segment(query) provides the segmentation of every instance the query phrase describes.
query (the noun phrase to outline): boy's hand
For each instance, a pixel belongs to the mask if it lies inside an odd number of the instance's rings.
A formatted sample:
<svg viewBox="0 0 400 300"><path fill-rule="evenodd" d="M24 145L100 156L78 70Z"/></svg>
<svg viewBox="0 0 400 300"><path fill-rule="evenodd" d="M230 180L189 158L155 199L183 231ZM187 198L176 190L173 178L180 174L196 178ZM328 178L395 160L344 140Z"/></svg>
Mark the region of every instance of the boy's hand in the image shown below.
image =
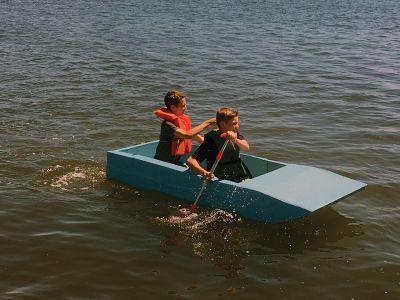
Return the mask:
<svg viewBox="0 0 400 300"><path fill-rule="evenodd" d="M207 171L205 171L202 173L202 177L203 176L205 180L209 181L210 180L214 177L214 175Z"/></svg>
<svg viewBox="0 0 400 300"><path fill-rule="evenodd" d="M206 124L207 122L207 126L215 125L216 123L216 118L214 117L215 118L211 118L205 121Z"/></svg>
<svg viewBox="0 0 400 300"><path fill-rule="evenodd" d="M235 143L237 139L237 133L233 131L227 131L226 134L226 138L230 140Z"/></svg>

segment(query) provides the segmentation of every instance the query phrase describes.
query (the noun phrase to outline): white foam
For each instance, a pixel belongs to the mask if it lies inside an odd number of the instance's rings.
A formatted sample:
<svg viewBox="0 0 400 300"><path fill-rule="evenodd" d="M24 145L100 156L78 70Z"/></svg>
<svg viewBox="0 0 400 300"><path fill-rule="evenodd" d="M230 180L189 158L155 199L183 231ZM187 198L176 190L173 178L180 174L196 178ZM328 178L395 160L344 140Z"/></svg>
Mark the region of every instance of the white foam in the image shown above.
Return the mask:
<svg viewBox="0 0 400 300"><path fill-rule="evenodd" d="M197 218L198 214L197 213L193 213L190 209L186 208L180 208L177 213L178 214L166 217L157 217L156 220L161 221L161 222L173 225L174 224L180 224L188 222L193 220Z"/></svg>
<svg viewBox="0 0 400 300"><path fill-rule="evenodd" d="M215 222L239 222L242 220L236 217L232 214L224 211L220 209L214 209L211 213L205 214L201 214L193 213L190 209L186 208L182 208L178 210L176 215L165 217L158 217L154 219L168 225L178 225L184 229L188 231L198 231L206 227Z"/></svg>
<svg viewBox="0 0 400 300"><path fill-rule="evenodd" d="M69 185L73 180L80 179L85 179L87 178L87 174L78 167L77 166L74 170L74 171L68 173L58 178L51 183L51 186L61 188L63 188Z"/></svg>

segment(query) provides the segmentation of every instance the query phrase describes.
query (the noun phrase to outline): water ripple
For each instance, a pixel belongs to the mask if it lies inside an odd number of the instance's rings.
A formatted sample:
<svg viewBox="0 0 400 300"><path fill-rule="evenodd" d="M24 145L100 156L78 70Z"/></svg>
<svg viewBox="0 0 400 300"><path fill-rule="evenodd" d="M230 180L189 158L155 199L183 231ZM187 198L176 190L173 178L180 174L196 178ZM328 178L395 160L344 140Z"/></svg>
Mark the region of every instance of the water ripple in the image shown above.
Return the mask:
<svg viewBox="0 0 400 300"><path fill-rule="evenodd" d="M214 0L175 2L152 1L57 1L2 1L0 12L0 183L1 191L0 214L2 218L0 271L4 279L0 285L0 292L6 299L27 298L116 298L120 299L180 297L195 298L215 298L226 296L254 298L266 293L273 298L315 298L327 290L333 298L375 299L385 297L395 298L398 286L398 221L399 168L400 66L399 1L304 1L269 1ZM171 89L181 89L188 95L188 112L196 124L213 115L219 106L232 106L239 110L241 130L251 144L251 153L276 160L322 167L369 184L366 190L299 222L274 226L228 217L206 209L189 222L170 227L169 218L181 203L177 199L112 183L104 179L106 151L159 138L159 121L152 116L152 110L162 104L164 94Z"/></svg>

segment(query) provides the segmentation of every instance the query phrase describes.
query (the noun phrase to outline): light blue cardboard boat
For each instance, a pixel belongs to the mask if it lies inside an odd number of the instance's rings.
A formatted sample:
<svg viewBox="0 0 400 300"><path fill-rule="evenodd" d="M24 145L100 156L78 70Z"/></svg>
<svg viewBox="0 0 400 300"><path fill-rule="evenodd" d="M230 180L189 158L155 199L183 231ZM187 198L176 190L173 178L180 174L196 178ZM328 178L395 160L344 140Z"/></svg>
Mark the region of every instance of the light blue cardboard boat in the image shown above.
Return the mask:
<svg viewBox="0 0 400 300"><path fill-rule="evenodd" d="M208 184L198 204L230 212L234 212L244 217L268 223L279 223L305 217L321 208L335 203L366 187L365 183L348 178L323 169L301 165L283 163L245 154L241 154L242 159L251 171L253 178L240 183L214 178ZM185 166L176 165L153 159L158 140L147 143L107 152L107 166L106 175L108 179L124 183L142 189L154 190L189 201L193 203L203 183L203 178L195 174Z"/></svg>

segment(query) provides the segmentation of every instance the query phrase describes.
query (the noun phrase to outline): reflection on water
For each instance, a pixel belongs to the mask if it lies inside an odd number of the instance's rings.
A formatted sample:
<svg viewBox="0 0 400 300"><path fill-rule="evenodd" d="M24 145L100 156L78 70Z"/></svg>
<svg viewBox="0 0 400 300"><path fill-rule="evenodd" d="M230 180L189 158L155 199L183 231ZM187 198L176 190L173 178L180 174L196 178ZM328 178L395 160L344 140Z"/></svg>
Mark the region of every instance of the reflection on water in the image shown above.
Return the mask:
<svg viewBox="0 0 400 300"><path fill-rule="evenodd" d="M304 251L318 251L332 247L330 244L343 238L362 234L362 228L354 219L343 216L329 207L320 210L311 216L300 220L279 224L267 224L245 219L218 209L211 210L204 208L198 213L182 217L177 210L175 214L164 217L158 217L152 218L161 228L166 237L163 251L167 251L172 247L189 246L196 255L210 259L226 272L226 277L237 277L239 271L244 268L242 261L246 258L252 256L266 256L275 254L286 255L300 254Z"/></svg>

